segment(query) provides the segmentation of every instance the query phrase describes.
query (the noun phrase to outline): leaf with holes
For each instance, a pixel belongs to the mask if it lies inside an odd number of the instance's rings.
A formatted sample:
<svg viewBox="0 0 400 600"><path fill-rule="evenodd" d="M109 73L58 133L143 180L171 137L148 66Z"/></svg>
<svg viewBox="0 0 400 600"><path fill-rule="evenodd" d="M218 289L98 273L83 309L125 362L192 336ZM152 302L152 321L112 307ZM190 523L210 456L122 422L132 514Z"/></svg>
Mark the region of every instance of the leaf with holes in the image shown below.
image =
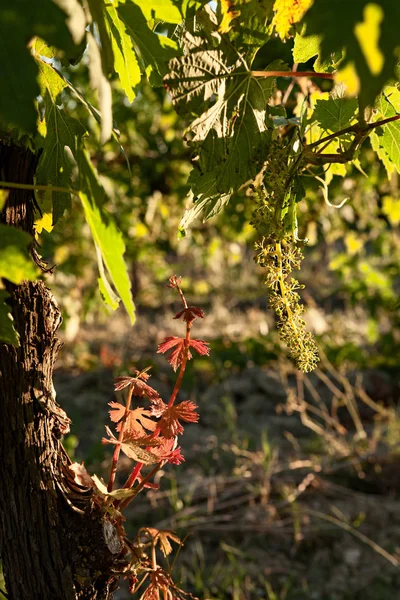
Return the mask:
<svg viewBox="0 0 400 600"><path fill-rule="evenodd" d="M191 193L190 197L196 204L185 215L180 226L183 231L203 210L205 220L218 213L240 187L252 181L263 167L271 137L268 127L267 103L274 89L275 78L271 77L261 78L254 76L250 66L240 52L229 41L226 37L218 32L218 24L211 11L206 11L202 18L202 29L184 32L184 54L170 61L170 71L164 80L178 113L197 116L188 129L187 136L194 151L194 168L190 175ZM270 64L267 70L285 70L281 62Z"/></svg>

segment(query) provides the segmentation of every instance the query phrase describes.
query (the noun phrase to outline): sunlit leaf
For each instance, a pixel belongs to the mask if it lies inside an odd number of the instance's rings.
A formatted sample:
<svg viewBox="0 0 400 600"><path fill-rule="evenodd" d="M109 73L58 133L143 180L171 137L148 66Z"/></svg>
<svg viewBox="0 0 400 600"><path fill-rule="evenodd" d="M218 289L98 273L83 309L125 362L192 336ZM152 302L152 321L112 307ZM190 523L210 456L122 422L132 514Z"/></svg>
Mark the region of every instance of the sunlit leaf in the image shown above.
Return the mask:
<svg viewBox="0 0 400 600"><path fill-rule="evenodd" d="M79 194L84 210L86 219L90 227L94 241L99 249L111 280L124 305L133 324L135 317L135 310L131 294L131 286L123 256L125 248L121 233L117 228L111 215L104 210L105 193L86 152L81 150L79 160L82 188Z"/></svg>
<svg viewBox="0 0 400 600"><path fill-rule="evenodd" d="M106 25L106 9L104 0L87 0L92 17L96 22L100 40L101 48L101 60L103 68L103 72L106 74L112 73L114 65L114 61L113 50L111 40L109 35L109 31Z"/></svg>
<svg viewBox="0 0 400 600"><path fill-rule="evenodd" d="M145 17L139 7L135 3L127 1L118 3L117 10L119 16L125 25L128 33L132 38L136 48L140 56L143 67L143 71L148 75L151 85L162 85L162 77L166 74L168 69L167 64L169 59L173 57L177 51L177 46L175 42L168 37L156 34L149 27Z"/></svg>
<svg viewBox="0 0 400 600"><path fill-rule="evenodd" d="M23 280L32 280L36 278L38 271L33 262L30 256L28 247L32 242L31 236L27 233L14 227L8 225L0 224L0 277L19 285Z"/></svg>
<svg viewBox="0 0 400 600"><path fill-rule="evenodd" d="M119 17L114 5L109 5L106 10L106 21L110 34L114 57L114 67L120 78L121 84L130 102L134 100L136 94L135 90L141 79L141 74L140 69L131 39L125 30L125 26Z"/></svg>
<svg viewBox="0 0 400 600"><path fill-rule="evenodd" d="M395 167L400 174L400 121L393 121L379 128L375 129L371 137L373 141L373 147L376 143L382 149L389 160ZM376 109L379 111L377 119L380 120L390 117L395 116L400 108L400 92L395 88L387 88L385 94L381 94L376 104Z"/></svg>
<svg viewBox="0 0 400 600"><path fill-rule="evenodd" d="M2 88L0 96L0 121L14 125L29 133L34 133L36 129L37 113L35 106L36 99L40 92L37 80L37 67L26 44L35 36L39 36L55 47L73 55L76 46L66 23L67 15L51 0L15 0L11 2L2 3L0 7L0 51L2 58L0 62L0 79L2 83Z"/></svg>
<svg viewBox="0 0 400 600"><path fill-rule="evenodd" d="M345 54L340 66L340 71L352 66L355 76L359 79L361 108L373 104L376 97L390 79L396 78L396 69L400 54L400 47L398 41L397 27L400 23L400 3L392 0L351 0L322 0L314 3L303 19L305 28L302 33L306 36L320 36L319 61L327 63L332 60L332 56L345 50Z"/></svg>
<svg viewBox="0 0 400 600"><path fill-rule="evenodd" d="M64 81L52 67L39 59L37 62L39 70L39 81L41 92L45 105L45 111L44 116L39 125L39 132L43 138L43 148L36 173L36 184L47 185L73 189L72 174L78 143L87 130L75 119L69 116L66 107L60 108L61 102L60 96L66 85ZM36 192L44 213L48 214L51 203L53 206L53 226L62 217L65 211L71 209L71 194L67 192Z"/></svg>
<svg viewBox="0 0 400 600"><path fill-rule="evenodd" d="M88 59L90 82L92 88L97 90L99 106L99 110L101 117L101 125L100 140L102 144L106 143L111 136L113 126L112 119L112 95L110 82L106 76L105 69L102 59L102 54L95 38L90 31L88 34Z"/></svg>
<svg viewBox="0 0 400 600"><path fill-rule="evenodd" d="M178 113L198 115L188 128L188 136L194 151L194 168L190 176L191 192L195 206L186 213L180 225L182 229L186 228L203 208L206 220L218 213L240 187L253 179L262 168L270 140L270 133L267 122L267 103L274 89L274 77L259 78L255 76L240 54L222 35L218 45L208 41L218 26L209 10L208 17L203 17L204 34L201 30L184 32L184 55L170 61L170 71L164 79ZM285 69L281 63L273 63L266 70Z"/></svg>
<svg viewBox="0 0 400 600"><path fill-rule="evenodd" d="M332 97L327 100L317 100L313 116L324 131L331 132L337 132L349 126L354 119L358 106L357 100L353 99L337 97Z"/></svg>

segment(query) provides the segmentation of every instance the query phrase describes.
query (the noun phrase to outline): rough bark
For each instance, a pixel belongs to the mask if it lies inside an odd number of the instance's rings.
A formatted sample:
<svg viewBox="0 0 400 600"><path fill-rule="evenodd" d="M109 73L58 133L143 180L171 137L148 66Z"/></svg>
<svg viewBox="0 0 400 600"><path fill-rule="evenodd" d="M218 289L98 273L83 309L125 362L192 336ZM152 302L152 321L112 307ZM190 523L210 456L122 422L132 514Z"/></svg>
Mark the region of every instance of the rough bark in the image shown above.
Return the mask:
<svg viewBox="0 0 400 600"><path fill-rule="evenodd" d="M56 335L62 318L55 300L43 281L22 283L18 286L5 282L11 297L11 310L21 343L19 348L4 344L0 346L0 556L3 564L8 596L12 600L44 600L111 599L116 583L115 571L120 570L124 557L122 535L107 518L105 511L93 502L92 491L79 488L68 476L68 459L59 440L69 427L69 419L56 402L52 379L54 365L60 345ZM32 184L37 158L27 149L0 141L0 167L2 180ZM2 221L33 233L34 199L32 192L24 190L11 190L1 217Z"/></svg>

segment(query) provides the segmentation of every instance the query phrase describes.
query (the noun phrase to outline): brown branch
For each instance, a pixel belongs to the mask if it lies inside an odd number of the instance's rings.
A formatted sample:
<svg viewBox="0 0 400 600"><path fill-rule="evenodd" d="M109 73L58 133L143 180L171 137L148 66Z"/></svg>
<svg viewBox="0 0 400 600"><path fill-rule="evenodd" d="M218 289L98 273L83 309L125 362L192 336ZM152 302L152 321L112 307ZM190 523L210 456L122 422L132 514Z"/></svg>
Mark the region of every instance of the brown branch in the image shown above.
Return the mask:
<svg viewBox="0 0 400 600"><path fill-rule="evenodd" d="M334 78L333 74L327 73L322 73L310 71L301 72L293 71L250 71L251 75L255 77L298 77L296 78L305 77L313 77L332 80Z"/></svg>
<svg viewBox="0 0 400 600"><path fill-rule="evenodd" d="M368 136L371 131L376 128L400 119L400 115L395 115L382 120L367 124L363 126L357 123L352 126L343 129L305 147L303 156L308 164L321 165L337 163L342 164L353 160L355 153ZM333 154L327 154L312 152L312 149L322 144L330 141L346 133L354 133L355 137L348 149L341 153Z"/></svg>
<svg viewBox="0 0 400 600"><path fill-rule="evenodd" d="M386 124L400 119L400 115L395 115L386 119L367 124L363 126L358 123L338 131L323 138L307 146L308 149L311 149L323 143L328 142L335 138L348 133L353 133L368 132L378 127Z"/></svg>

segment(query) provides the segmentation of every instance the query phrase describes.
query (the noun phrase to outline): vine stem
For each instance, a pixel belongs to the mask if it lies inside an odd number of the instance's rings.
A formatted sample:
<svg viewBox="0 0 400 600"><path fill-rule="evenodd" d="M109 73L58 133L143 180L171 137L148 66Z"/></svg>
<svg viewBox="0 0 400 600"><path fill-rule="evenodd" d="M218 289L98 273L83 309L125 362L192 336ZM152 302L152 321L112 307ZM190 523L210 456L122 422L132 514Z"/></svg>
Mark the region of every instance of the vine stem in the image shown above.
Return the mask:
<svg viewBox="0 0 400 600"><path fill-rule="evenodd" d="M175 385L168 402L169 409L174 403L180 389L187 364L189 351L190 335L192 324L192 322L187 322L186 326L185 347L185 352L179 372ZM133 486L143 467L143 463L138 462L135 466L125 483L123 488L128 489ZM187 302L183 293L179 285L177 285L176 288L180 296L182 302L185 309L188 308ZM121 503L121 510L127 506L132 499L130 498ZM154 438L158 437L161 429L158 427L153 433L151 437ZM147 448L151 451L151 446Z"/></svg>
<svg viewBox="0 0 400 600"><path fill-rule="evenodd" d="M126 402L125 412L123 417L121 421L121 426L118 439L118 442L115 447L112 460L109 479L108 486L108 492L112 491L115 479L117 469L117 465L121 448L127 418L129 413L133 391L133 386L131 385L128 392Z"/></svg>
<svg viewBox="0 0 400 600"><path fill-rule="evenodd" d="M286 289L284 279L282 263L282 252L281 243L277 241L276 246L276 253L278 258L279 266L279 285L282 298L284 302L287 313L288 319L294 331L297 331L297 328L293 319L292 311L286 295ZM297 336L299 340L299 345L304 349L303 344L299 336Z"/></svg>
<svg viewBox="0 0 400 600"><path fill-rule="evenodd" d="M308 150L312 149L326 142L328 142L344 134L349 133L354 133L359 135L363 135L368 132L376 128L400 119L400 115L395 115L385 119L364 125L356 124L343 129L338 131L323 138L307 146Z"/></svg>
<svg viewBox="0 0 400 600"><path fill-rule="evenodd" d="M46 191L68 193L72 194L79 197L80 192L67 188L57 186L53 186L36 184L28 184L0 181L0 187L16 189L34 190L41 191Z"/></svg>
<svg viewBox="0 0 400 600"><path fill-rule="evenodd" d="M334 79L334 75L329 73L322 73L310 71L301 72L295 71L250 71L251 75L255 77L298 77L296 78L305 77L313 77L331 80Z"/></svg>

